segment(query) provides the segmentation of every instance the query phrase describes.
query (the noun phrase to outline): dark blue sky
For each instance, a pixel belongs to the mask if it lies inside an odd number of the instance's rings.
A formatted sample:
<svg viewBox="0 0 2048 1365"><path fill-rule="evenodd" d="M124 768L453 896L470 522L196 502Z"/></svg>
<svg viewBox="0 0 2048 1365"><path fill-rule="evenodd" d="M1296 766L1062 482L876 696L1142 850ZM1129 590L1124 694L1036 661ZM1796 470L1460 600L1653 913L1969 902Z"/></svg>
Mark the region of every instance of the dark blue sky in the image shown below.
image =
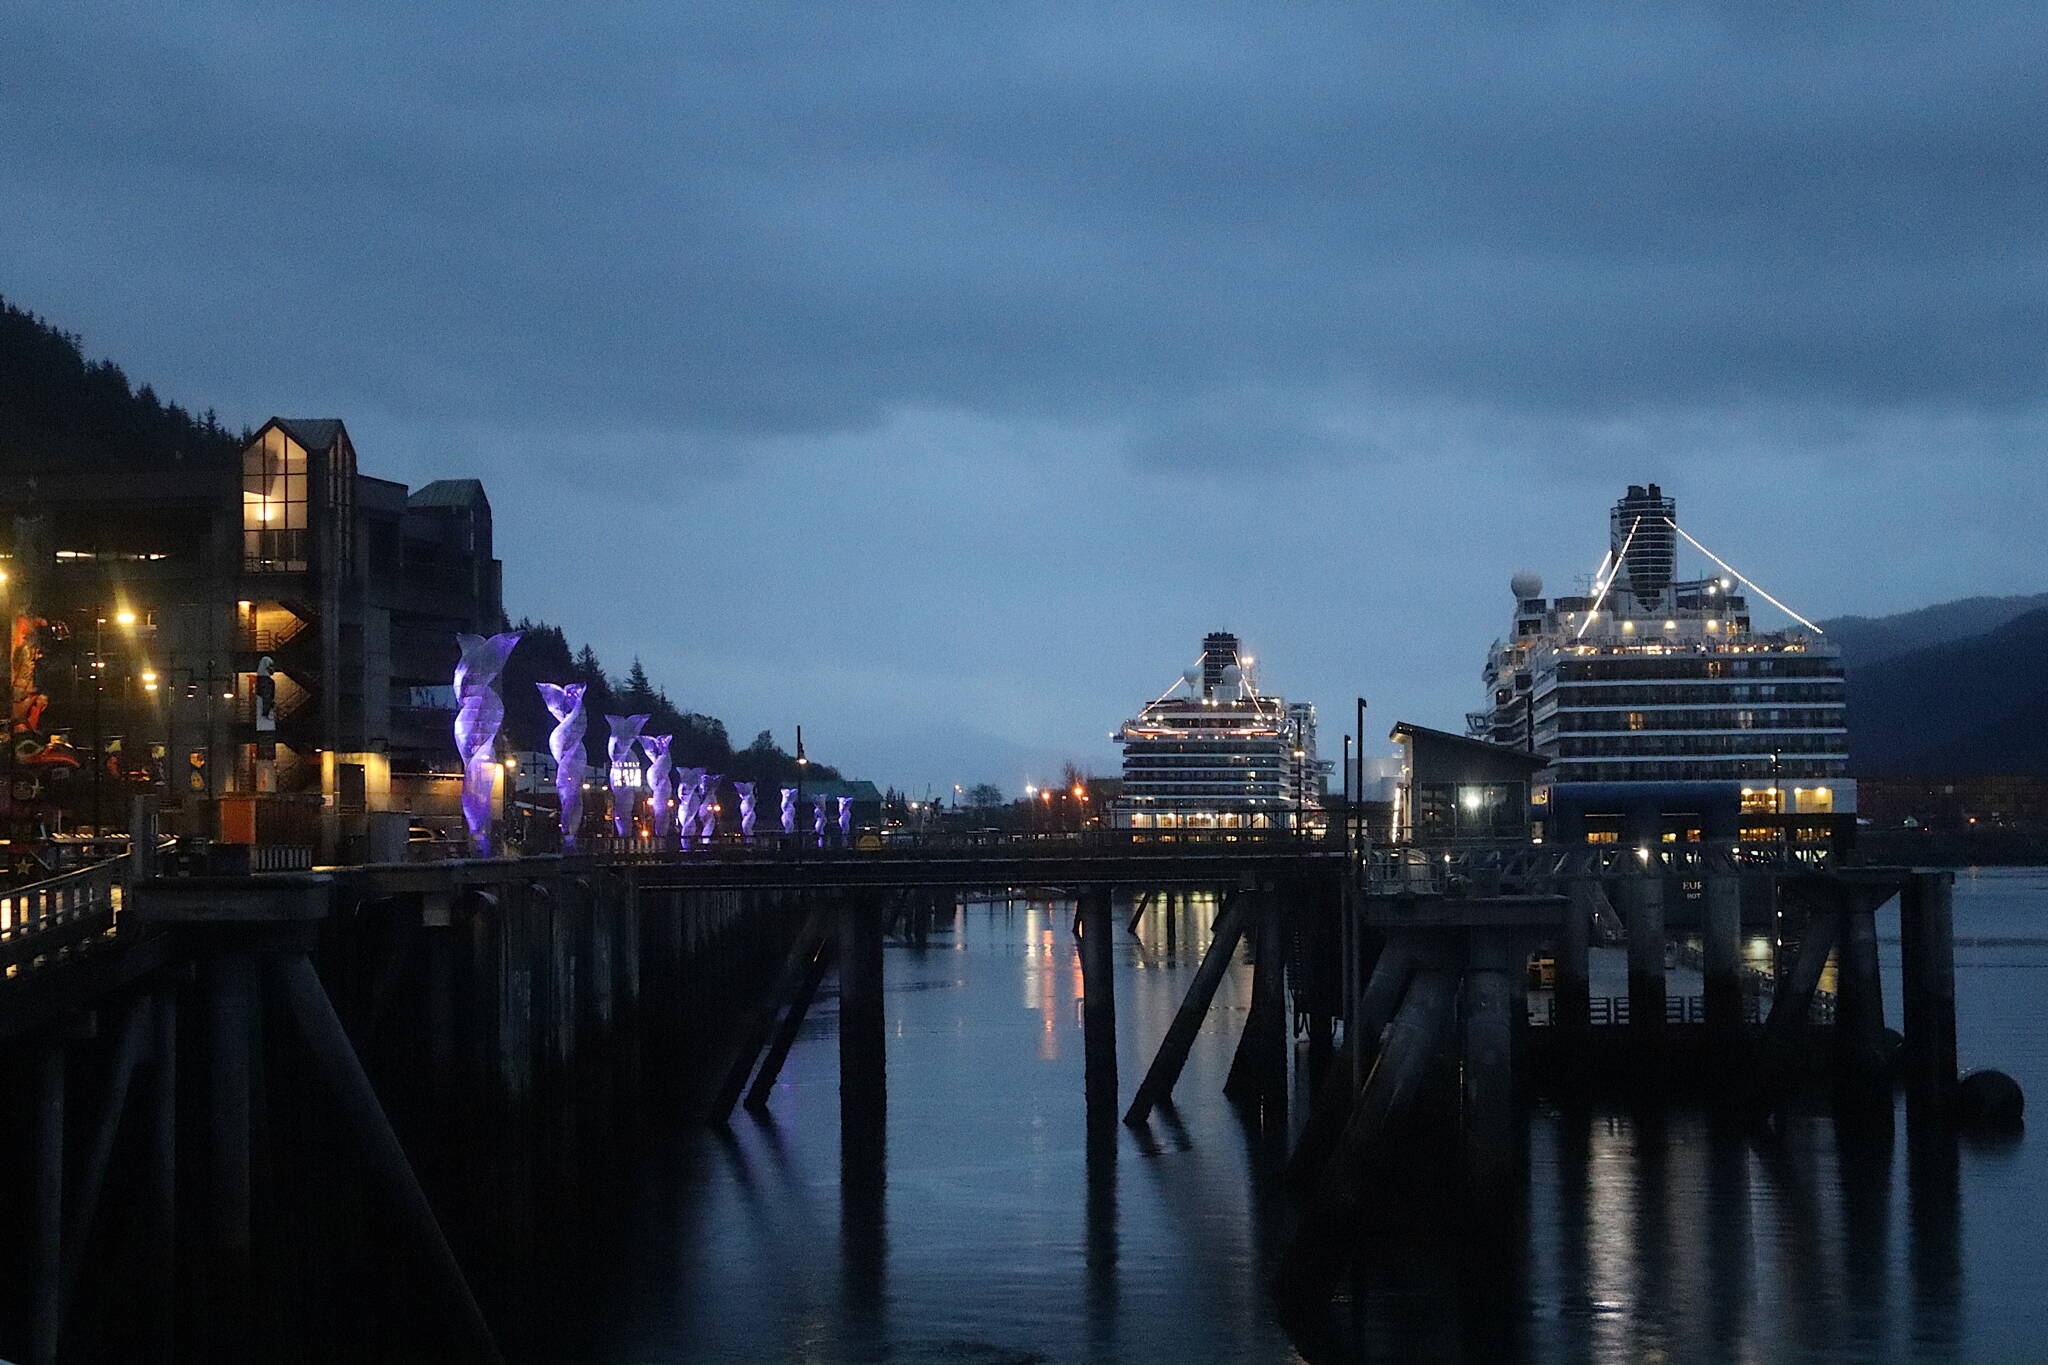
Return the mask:
<svg viewBox="0 0 2048 1365"><path fill-rule="evenodd" d="M369 471L410 481L477 474L493 493L510 610L559 621L621 668L635 652L683 704L724 716L738 738L802 721L817 755L912 789L988 779L1013 789L1070 759L1113 771L1109 730L1190 661L1205 630L1236 629L1273 689L1323 703L1329 751L1358 691L1373 699L1375 742L1397 717L1457 728L1521 566L1564 591L1600 557L1607 506L1627 482L1661 481L1695 534L1805 614L1882 613L1963 595L2047 588L2048 20L2031 4L1120 5L30 5L6 0L0 126L0 288L179 400L252 424L273 413L346 418Z"/></svg>

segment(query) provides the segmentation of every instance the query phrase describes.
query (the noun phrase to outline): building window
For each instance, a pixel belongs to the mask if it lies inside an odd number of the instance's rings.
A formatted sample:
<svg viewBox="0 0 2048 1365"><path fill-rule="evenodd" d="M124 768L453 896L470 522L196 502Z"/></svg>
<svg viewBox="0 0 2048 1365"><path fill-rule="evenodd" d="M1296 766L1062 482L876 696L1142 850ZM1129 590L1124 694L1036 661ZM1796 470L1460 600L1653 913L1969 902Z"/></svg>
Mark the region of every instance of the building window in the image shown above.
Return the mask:
<svg viewBox="0 0 2048 1365"><path fill-rule="evenodd" d="M1633 711L1628 713L1627 720L1628 728L1633 731L1639 731L1645 728L1646 721L1644 713Z"/></svg>
<svg viewBox="0 0 2048 1365"><path fill-rule="evenodd" d="M304 571L307 567L308 523L308 463L306 451L274 425L243 453L243 524L245 568L255 571Z"/></svg>

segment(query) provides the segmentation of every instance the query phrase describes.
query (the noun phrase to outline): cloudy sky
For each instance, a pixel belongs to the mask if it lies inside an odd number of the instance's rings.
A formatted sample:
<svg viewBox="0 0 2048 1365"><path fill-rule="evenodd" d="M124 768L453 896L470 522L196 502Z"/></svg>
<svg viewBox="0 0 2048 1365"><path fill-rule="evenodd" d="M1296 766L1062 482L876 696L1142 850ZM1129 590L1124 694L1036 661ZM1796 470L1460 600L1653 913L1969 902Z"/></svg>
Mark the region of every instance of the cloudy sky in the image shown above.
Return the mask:
<svg viewBox="0 0 2048 1365"><path fill-rule="evenodd" d="M1628 482L1662 482L1690 531L1808 616L1896 611L1962 595L2047 590L2048 20L2027 3L1448 4L799 4L0 4L0 289L184 403L253 425L272 413L345 418L368 471L408 481L479 475L494 498L509 610L557 621L621 668L635 653L683 704L723 716L737 737L802 722L813 754L913 790L988 779L1013 789L1071 759L1114 772L1111 728L1191 662L1205 630L1237 630L1270 689L1320 702L1331 753L1358 693L1372 701L1374 752L1396 718L1459 729L1519 567L1568 592L1601 555L1607 506Z"/></svg>

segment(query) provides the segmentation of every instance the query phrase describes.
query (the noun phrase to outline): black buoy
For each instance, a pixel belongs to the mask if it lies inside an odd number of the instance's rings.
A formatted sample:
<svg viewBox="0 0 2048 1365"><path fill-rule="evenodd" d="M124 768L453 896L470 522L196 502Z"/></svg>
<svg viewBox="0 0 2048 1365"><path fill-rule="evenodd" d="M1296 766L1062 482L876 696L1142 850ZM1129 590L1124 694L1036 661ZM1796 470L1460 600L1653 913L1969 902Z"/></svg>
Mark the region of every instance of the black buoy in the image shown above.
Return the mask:
<svg viewBox="0 0 2048 1365"><path fill-rule="evenodd" d="M1992 1131L2011 1131L2023 1127L2024 1096L2020 1085L2004 1072L1993 1069L1979 1069L1964 1075L1959 1082L1957 1102L1959 1121L1964 1128Z"/></svg>

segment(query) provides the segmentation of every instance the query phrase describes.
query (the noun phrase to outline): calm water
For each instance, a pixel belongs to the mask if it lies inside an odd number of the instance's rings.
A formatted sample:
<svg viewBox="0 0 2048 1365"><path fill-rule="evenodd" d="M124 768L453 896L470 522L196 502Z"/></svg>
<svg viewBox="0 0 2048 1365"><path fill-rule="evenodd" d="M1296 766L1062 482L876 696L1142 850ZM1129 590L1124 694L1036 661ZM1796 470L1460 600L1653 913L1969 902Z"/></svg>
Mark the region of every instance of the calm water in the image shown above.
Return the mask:
<svg viewBox="0 0 2048 1365"><path fill-rule="evenodd" d="M1624 1113L1533 1115L1526 1243L1515 1270L1474 1275L1454 1247L1375 1256L1344 1311L1345 1345L1303 1348L1277 1325L1259 1285L1284 1227L1284 1202L1264 1175L1272 1154L1218 1094L1249 998L1250 971L1240 965L1225 982L1180 1083L1178 1120L1117 1132L1114 1158L1090 1161L1083 1122L1081 988L1067 905L973 905L922 949L891 940L886 951L889 1115L885 1164L841 1168L834 1001L820 999L766 1119L693 1136L651 1164L621 1245L598 1249L617 1291L578 1302L566 1353L607 1361L1291 1361L1305 1358L1607 1360L2048 1360L2048 1149L2035 1140L1919 1150L1899 1122L1894 1138L1845 1135L1823 1116L1792 1118L1771 1143L1682 1112L1650 1131ZM1958 876L1958 984L1962 1062L2009 1070L2037 1102L2048 1102L2048 870L1995 869ZM1171 950L1159 914L1118 944L1116 988L1122 1096L1130 1096L1197 963L1214 906L1196 905L1179 923ZM1888 1022L1897 1025L1896 912L1884 911Z"/></svg>

